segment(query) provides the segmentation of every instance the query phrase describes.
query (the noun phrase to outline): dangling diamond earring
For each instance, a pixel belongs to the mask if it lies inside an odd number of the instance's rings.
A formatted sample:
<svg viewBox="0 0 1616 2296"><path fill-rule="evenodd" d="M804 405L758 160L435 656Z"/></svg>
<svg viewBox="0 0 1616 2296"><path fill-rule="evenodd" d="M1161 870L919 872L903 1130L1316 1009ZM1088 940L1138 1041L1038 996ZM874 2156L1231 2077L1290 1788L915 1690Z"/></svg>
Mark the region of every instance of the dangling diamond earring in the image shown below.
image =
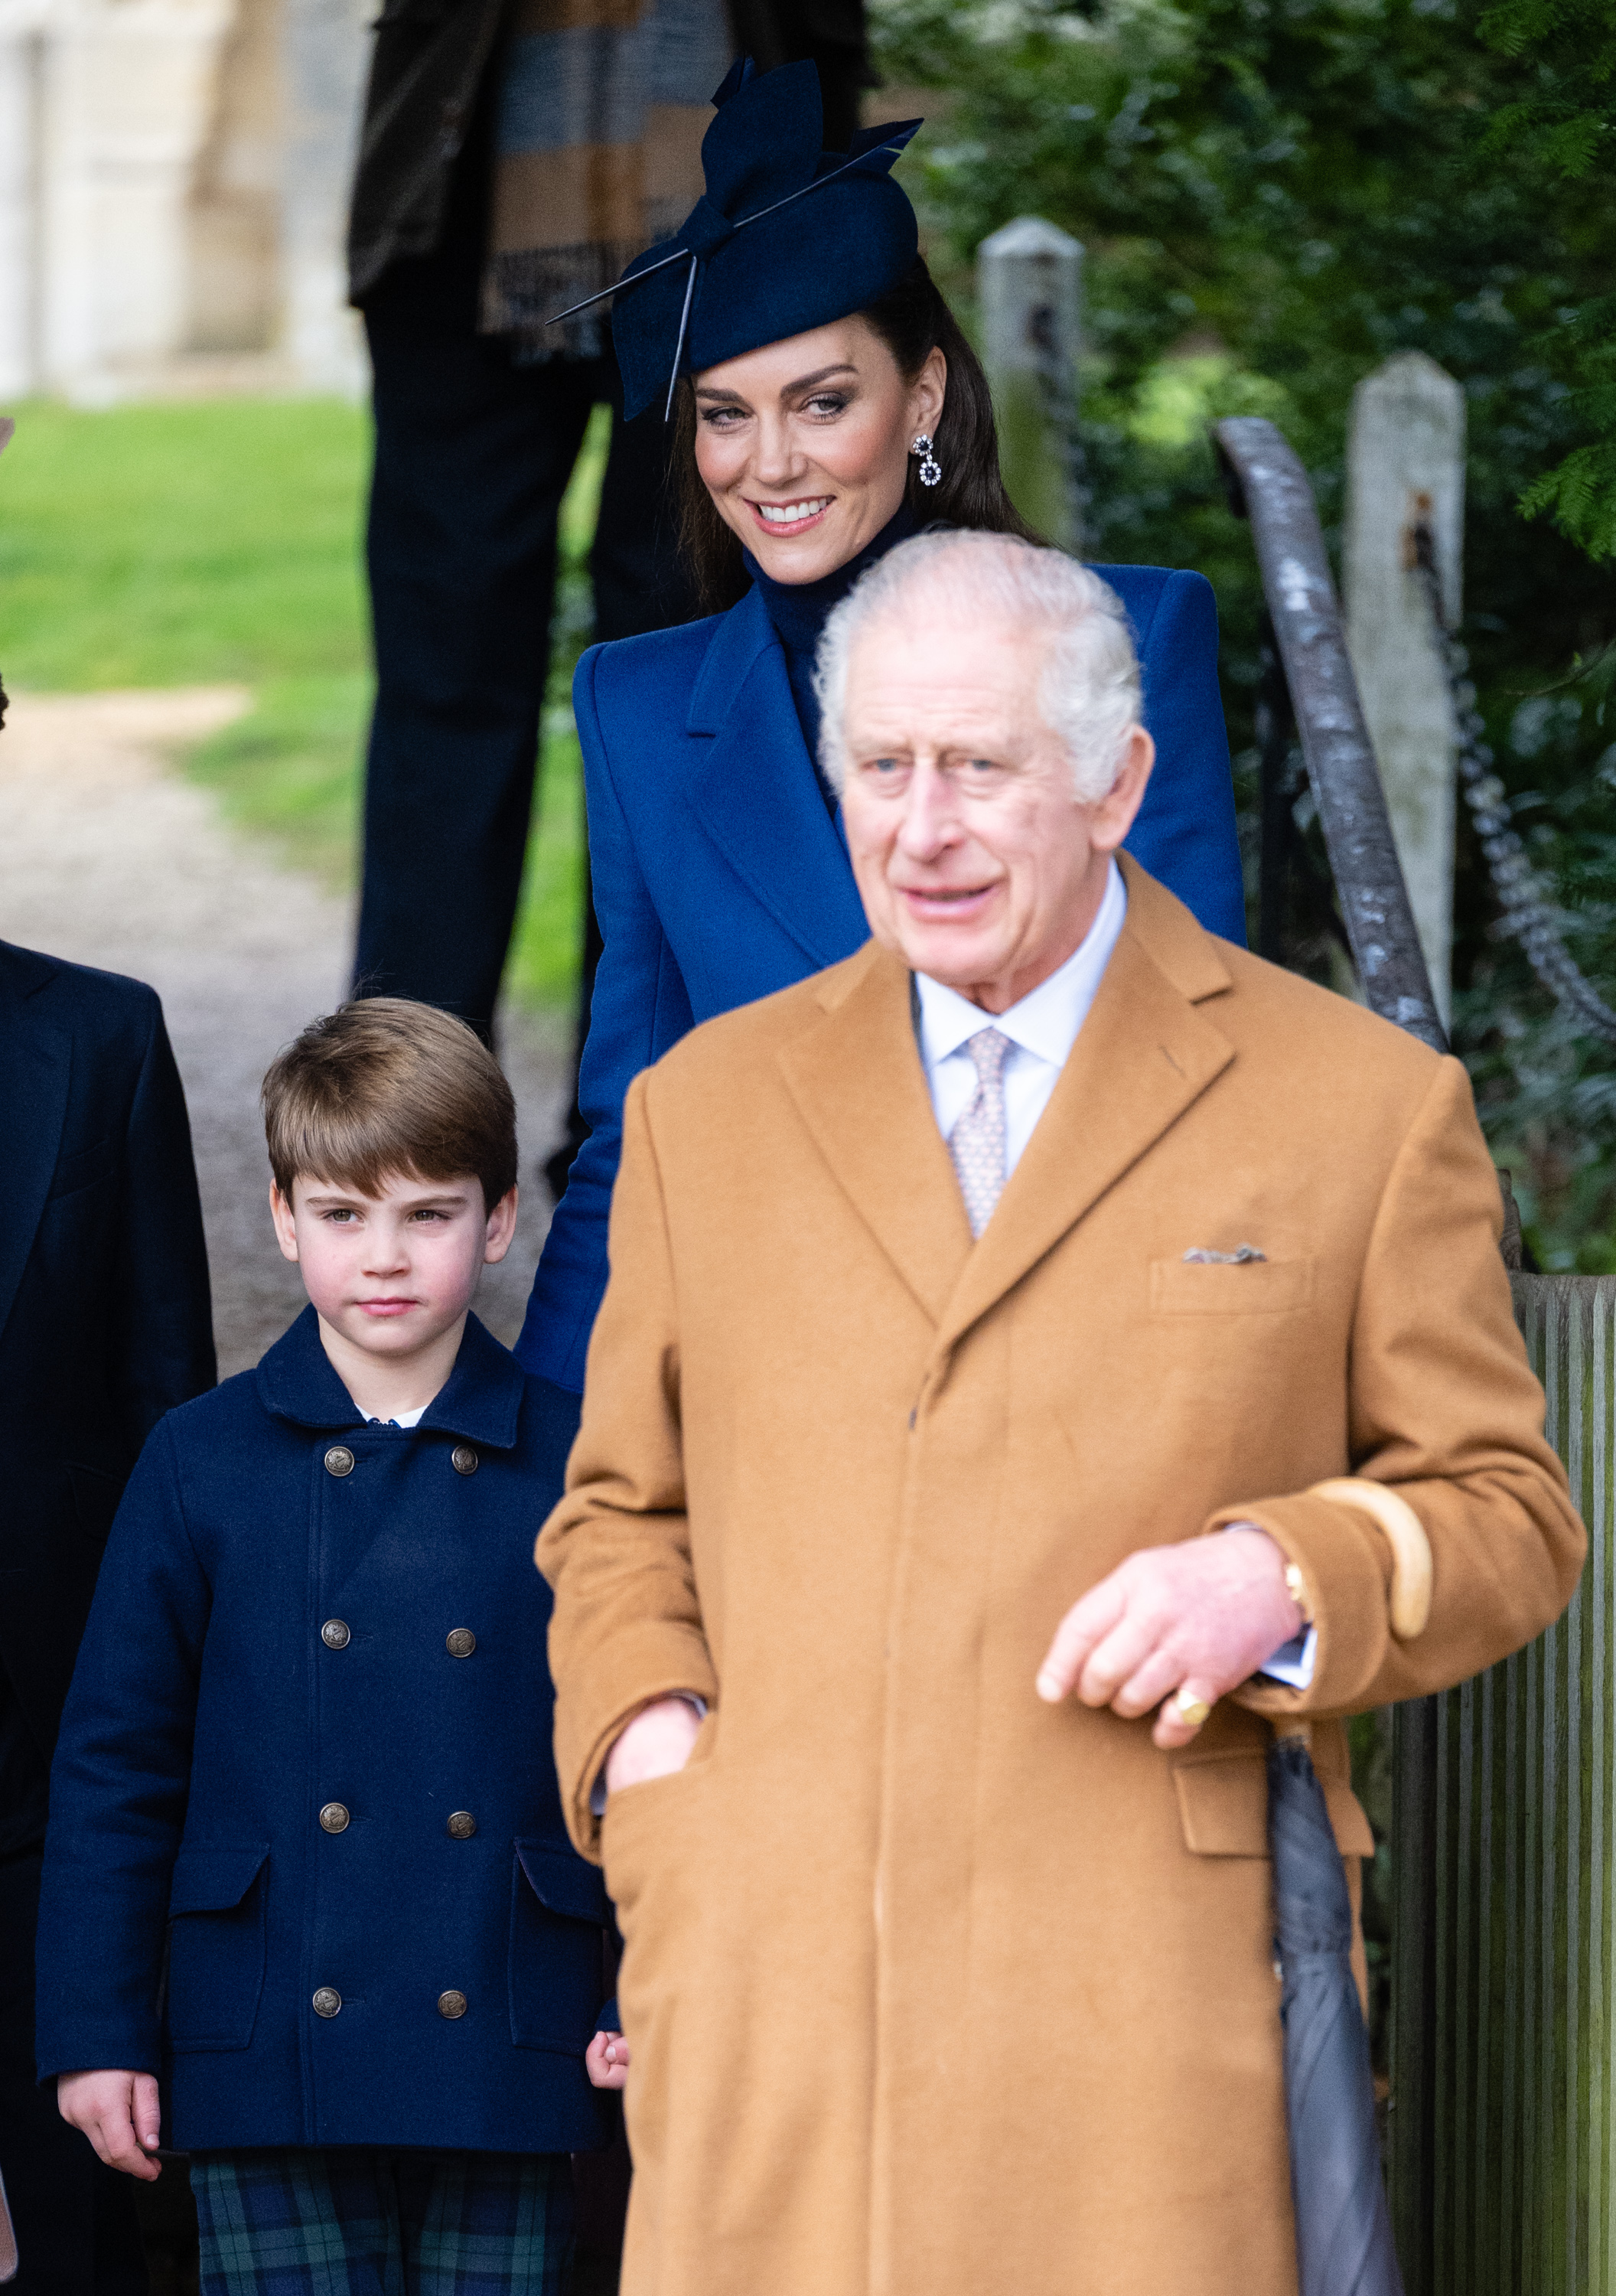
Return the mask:
<svg viewBox="0 0 1616 2296"><path fill-rule="evenodd" d="M910 454L920 459L918 475L920 483L926 488L935 487L943 478L943 468L935 458L933 438L928 434L922 432L917 434L910 446Z"/></svg>

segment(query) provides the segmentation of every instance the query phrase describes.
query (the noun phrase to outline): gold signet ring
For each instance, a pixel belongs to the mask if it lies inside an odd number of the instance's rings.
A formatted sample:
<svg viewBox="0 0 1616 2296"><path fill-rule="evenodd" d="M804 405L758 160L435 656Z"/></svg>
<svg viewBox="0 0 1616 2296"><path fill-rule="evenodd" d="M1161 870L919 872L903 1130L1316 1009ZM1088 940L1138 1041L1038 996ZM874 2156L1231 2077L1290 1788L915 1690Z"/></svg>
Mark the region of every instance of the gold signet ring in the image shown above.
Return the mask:
<svg viewBox="0 0 1616 2296"><path fill-rule="evenodd" d="M1181 1685L1173 1695L1172 1705L1179 1718L1191 1728L1199 1728L1207 1719L1212 1710L1208 1702L1201 1699L1187 1694L1186 1687Z"/></svg>

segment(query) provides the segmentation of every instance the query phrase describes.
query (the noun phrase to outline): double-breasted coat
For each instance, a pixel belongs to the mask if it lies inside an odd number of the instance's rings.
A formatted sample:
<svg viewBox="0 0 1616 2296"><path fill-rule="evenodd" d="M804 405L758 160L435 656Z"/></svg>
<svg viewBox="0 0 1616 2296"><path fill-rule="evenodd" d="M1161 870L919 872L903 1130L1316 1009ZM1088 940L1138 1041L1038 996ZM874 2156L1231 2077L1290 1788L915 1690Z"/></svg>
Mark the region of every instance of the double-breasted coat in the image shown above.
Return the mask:
<svg viewBox="0 0 1616 2296"><path fill-rule="evenodd" d="M522 2152L578 2151L602 2142L601 2110L582 2062L600 2005L607 1904L598 1871L574 1854L563 1830L550 1745L551 1694L543 1655L550 1595L532 1567L536 1462L548 1440L543 1393L473 1318L450 1379L414 1431L364 1423L325 1356L310 1308L254 1370L165 1418L146 1445L113 1527L53 1771L40 1939L37 2032L40 2074L109 2066L163 2073L180 2148L383 2144Z"/></svg>
<svg viewBox="0 0 1616 2296"><path fill-rule="evenodd" d="M1130 863L1127 922L1055 1095L975 1245L915 1047L909 974L874 945L812 981L699 1029L631 1089L612 1232L612 1280L592 1344L581 1434L539 1557L553 1584L559 1777L574 1839L603 1862L627 1944L620 1986L634 2158L624 2296L1293 2295L1295 2272L1265 1829L1265 1705L1307 1710L1345 1852L1368 1848L1335 1715L1449 1685L1527 1640L1567 1602L1585 1546L1517 1333L1498 1246L1500 1198L1462 1069L1351 1004L1215 939ZM1135 1548L1212 1531L1236 1516L1260 1522L1301 1568L1319 1632L1311 1689L1242 1692L1178 1755L1155 1750L1148 1724L1035 1696L1036 1667L1064 1611ZM1385 1537L1369 1513L1308 1493L1348 1472L1393 1485L1420 1517L1434 1558L1434 1607L1417 1641L1392 1638ZM711 1702L689 1767L591 1804L605 1751L641 1702L678 1688ZM1246 1243L1265 1256L1235 1266L1186 1261Z"/></svg>

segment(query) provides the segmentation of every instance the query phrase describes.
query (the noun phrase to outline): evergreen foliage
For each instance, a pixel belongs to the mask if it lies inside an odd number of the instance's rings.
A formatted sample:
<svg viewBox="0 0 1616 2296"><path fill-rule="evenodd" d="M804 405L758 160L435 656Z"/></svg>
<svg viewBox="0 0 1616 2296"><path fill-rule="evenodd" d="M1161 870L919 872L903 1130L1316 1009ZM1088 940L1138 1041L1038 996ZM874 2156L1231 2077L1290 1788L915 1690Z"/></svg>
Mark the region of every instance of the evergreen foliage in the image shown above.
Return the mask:
<svg viewBox="0 0 1616 2296"><path fill-rule="evenodd" d="M1599 539L1601 440L1578 345L1595 339L1616 242L1616 176L1605 132L1582 130L1586 172L1566 173L1570 119L1530 105L1605 101L1563 60L1591 37L1569 20L1612 21L1613 0L1098 0L1081 7L1049 0L877 0L882 64L890 80L943 91L909 176L963 300L979 239L1017 214L1043 213L1088 249L1081 430L1090 499L1086 555L1200 567L1216 583L1223 621L1226 696L1247 824L1256 796L1252 729L1261 599L1248 533L1226 509L1204 432L1219 414L1258 412L1278 422L1309 465L1330 540L1340 520L1352 386L1395 350L1423 349L1465 385L1470 424L1465 636L1519 830L1558 893L1578 961L1609 996L1616 985L1616 696L1603 662L1616 629L1611 576L1577 545ZM1498 908L1473 840L1461 822L1456 927L1457 1028L1502 1160L1514 1164L1532 1235L1547 1265L1616 1267L1616 1055L1570 1035L1516 951L1491 932ZM1522 523L1520 501L1532 488L1557 517Z"/></svg>

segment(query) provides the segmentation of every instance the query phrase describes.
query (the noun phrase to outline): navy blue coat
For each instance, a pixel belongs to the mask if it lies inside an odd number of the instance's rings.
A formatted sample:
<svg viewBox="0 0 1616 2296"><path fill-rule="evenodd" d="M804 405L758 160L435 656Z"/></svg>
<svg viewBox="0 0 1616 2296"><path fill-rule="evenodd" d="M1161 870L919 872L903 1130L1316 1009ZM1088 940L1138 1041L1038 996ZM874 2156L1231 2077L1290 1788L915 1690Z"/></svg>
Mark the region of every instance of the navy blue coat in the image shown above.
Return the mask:
<svg viewBox="0 0 1616 2296"><path fill-rule="evenodd" d="M127 1476L151 1429L167 1409L213 1385L215 1366L206 1248L184 1100L156 994L143 984L0 942L0 1167L5 1174L6 1217L0 1233L0 1443L6 1463L0 1534L0 1728L26 1728L42 1771L48 1764L104 1544ZM5 1836L8 1812L0 1809L0 1849L26 1846Z"/></svg>
<svg viewBox="0 0 1616 2296"><path fill-rule="evenodd" d="M785 988L852 954L869 936L839 824L828 816L802 734L782 649L755 587L724 616L589 650L579 663L573 696L585 774L592 891L604 937L580 1082L581 1108L591 1127L548 1235L517 1353L527 1368L563 1389L581 1392L589 1337L606 1283L608 1212L620 1152L622 1103L630 1082L698 1022ZM1098 567L1128 611L1143 667L1148 725L1157 743L1157 764L1127 848L1212 931L1245 944L1244 899L1228 747L1217 676L1217 618L1212 588L1199 575L1142 567Z"/></svg>
<svg viewBox="0 0 1616 2296"><path fill-rule="evenodd" d="M383 2144L536 2152L588 2149L604 2139L603 2112L582 2062L600 2005L607 1904L600 1874L567 1844L551 1752L552 1694L544 1658L550 1595L534 1566L536 1461L551 1448L544 1394L473 1318L450 1380L414 1431L364 1424L325 1356L311 1308L252 1371L167 1416L144 1448L113 1529L63 1722L53 1777L38 1955L39 2075L104 2066L163 2073L180 2148Z"/></svg>

